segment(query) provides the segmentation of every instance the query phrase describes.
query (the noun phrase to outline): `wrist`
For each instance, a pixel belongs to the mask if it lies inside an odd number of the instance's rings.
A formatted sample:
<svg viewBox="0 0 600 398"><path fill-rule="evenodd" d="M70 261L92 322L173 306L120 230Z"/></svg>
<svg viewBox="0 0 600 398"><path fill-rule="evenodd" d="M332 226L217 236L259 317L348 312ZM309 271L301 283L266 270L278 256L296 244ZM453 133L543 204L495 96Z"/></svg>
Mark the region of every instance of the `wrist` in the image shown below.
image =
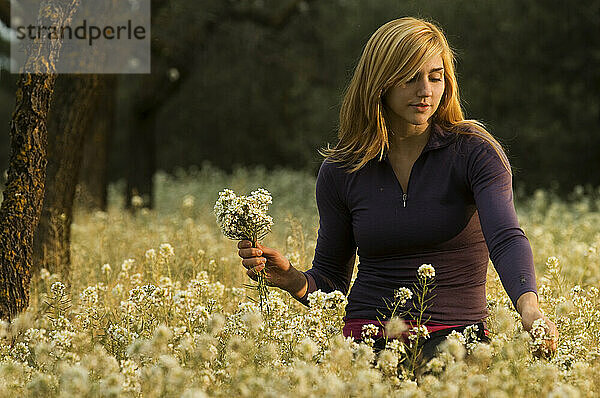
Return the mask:
<svg viewBox="0 0 600 398"><path fill-rule="evenodd" d="M535 292L530 291L523 294L519 297L516 303L516 307L517 311L522 317L531 314L539 313L540 311L538 303L538 298Z"/></svg>
<svg viewBox="0 0 600 398"><path fill-rule="evenodd" d="M289 277L289 284L284 290L288 291L292 295L298 299L300 299L305 295L308 288L308 282L306 276L300 271L293 267L293 266L288 259L289 265L289 271L288 269Z"/></svg>

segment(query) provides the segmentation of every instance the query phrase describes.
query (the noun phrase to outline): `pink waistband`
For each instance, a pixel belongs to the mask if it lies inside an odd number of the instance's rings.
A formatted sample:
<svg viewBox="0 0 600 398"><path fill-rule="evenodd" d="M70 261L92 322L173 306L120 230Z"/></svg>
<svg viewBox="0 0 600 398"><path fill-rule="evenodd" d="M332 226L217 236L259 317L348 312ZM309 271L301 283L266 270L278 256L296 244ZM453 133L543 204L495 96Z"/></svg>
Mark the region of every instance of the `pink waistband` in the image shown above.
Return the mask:
<svg viewBox="0 0 600 398"><path fill-rule="evenodd" d="M378 331L374 338L384 337L385 326L388 321L379 322L381 321L366 319L353 319L346 319L343 329L343 333L344 337L352 337L356 339L362 339L362 329L364 325L372 324L378 327ZM423 324L427 329L429 333L450 328L459 327L464 325L449 325L431 321ZM403 320L409 329L417 325L417 321L416 320ZM402 336L406 338L406 332ZM383 328L381 324L381 323L383 323ZM487 336L487 329L486 331L485 330Z"/></svg>

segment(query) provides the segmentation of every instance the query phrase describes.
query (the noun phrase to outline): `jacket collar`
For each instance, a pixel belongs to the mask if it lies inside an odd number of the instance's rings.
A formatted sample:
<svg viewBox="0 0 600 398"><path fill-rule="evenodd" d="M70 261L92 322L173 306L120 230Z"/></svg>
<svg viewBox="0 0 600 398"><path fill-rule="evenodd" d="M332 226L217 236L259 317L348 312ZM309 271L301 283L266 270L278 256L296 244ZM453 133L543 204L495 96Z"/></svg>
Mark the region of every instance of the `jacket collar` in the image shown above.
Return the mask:
<svg viewBox="0 0 600 398"><path fill-rule="evenodd" d="M434 122L431 126L431 132L427 142L421 153L424 153L428 151L444 147L449 145L457 139L457 134L444 129L439 125ZM388 157L388 151L386 151L384 155L384 160L389 162Z"/></svg>
<svg viewBox="0 0 600 398"><path fill-rule="evenodd" d="M431 134L427 143L423 151L441 148L449 145L457 139L458 134L448 131L437 124L432 124L432 129Z"/></svg>

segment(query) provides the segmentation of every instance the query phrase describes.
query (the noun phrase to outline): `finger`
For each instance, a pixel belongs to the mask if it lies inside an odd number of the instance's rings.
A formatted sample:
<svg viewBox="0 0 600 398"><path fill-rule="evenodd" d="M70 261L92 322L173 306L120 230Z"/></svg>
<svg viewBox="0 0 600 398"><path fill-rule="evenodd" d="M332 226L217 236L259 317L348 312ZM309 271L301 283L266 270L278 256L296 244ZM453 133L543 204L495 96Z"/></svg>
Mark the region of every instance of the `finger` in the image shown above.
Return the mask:
<svg viewBox="0 0 600 398"><path fill-rule="evenodd" d="M239 249L251 247L252 245L250 241L248 240L240 240L238 243L238 247Z"/></svg>
<svg viewBox="0 0 600 398"><path fill-rule="evenodd" d="M253 268L260 265L264 267L265 262L266 264L266 259L263 257L254 257L242 260L242 265L246 268L248 269Z"/></svg>
<svg viewBox="0 0 600 398"><path fill-rule="evenodd" d="M275 252L275 250L265 246L257 242L256 244L256 248L262 251L266 256L270 256L274 254Z"/></svg>
<svg viewBox="0 0 600 398"><path fill-rule="evenodd" d="M255 248L243 248L238 251L238 255L243 258L260 257L263 253L263 251L259 249Z"/></svg>
<svg viewBox="0 0 600 398"><path fill-rule="evenodd" d="M261 264L254 267L248 269L247 274L250 278L256 280L258 275L260 271L264 269L264 264Z"/></svg>

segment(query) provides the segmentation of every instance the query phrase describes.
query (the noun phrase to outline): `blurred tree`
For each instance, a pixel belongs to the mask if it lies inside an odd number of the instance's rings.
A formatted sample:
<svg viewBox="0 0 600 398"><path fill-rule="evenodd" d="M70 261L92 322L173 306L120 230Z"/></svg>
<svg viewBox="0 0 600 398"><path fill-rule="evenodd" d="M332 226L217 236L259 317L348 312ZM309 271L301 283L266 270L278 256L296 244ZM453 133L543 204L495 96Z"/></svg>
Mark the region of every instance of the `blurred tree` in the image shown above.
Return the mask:
<svg viewBox="0 0 600 398"><path fill-rule="evenodd" d="M61 40L49 40L45 37L31 44L27 64L28 70L35 70L36 74L26 73L19 75L16 105L11 124L11 151L7 182L0 210L0 318L9 320L28 307L30 274L32 259L33 236L39 220L42 207L46 169L46 123L56 77L55 70L62 44ZM68 24L79 6L80 0L42 0L38 17L38 26L52 26Z"/></svg>
<svg viewBox="0 0 600 398"><path fill-rule="evenodd" d="M116 129L116 99L118 84L117 75L100 75L96 94L95 106L92 112L92 118L84 144L83 161L79 178L79 203L88 208L93 209L107 210L108 190L108 171L109 153L113 135Z"/></svg>
<svg viewBox="0 0 600 398"><path fill-rule="evenodd" d="M34 239L34 257L32 274L38 273L41 268L45 268L52 273L59 273L64 284L69 284L70 270L70 233L72 220L74 195L82 160L84 139L88 134L98 96L95 91L101 79L96 75L59 75L57 81L48 118L48 162L45 194L42 213Z"/></svg>
<svg viewBox="0 0 600 398"><path fill-rule="evenodd" d="M154 0L152 4L153 9L152 20L153 31L152 48L153 62L151 75L139 77L139 83L134 95L135 101L132 107L132 124L129 137L129 163L127 181L126 203L130 206L132 196L137 195L143 198L146 206L153 207L152 179L156 171L156 119L160 111L188 80L199 66L196 61L196 56L216 32L219 25L229 20L243 21L266 27L274 31L280 31L288 24L292 17L309 4L311 0L289 0L282 6L279 2L266 5L262 2L232 1L204 1L201 6L184 1L168 1Z"/></svg>
<svg viewBox="0 0 600 398"><path fill-rule="evenodd" d="M406 12L419 13L437 20L450 35L450 42L459 51L458 73L467 116L480 119L487 123L492 133L500 137L507 147L519 186L526 182L528 194L541 187L551 187L559 183L564 197L574 185L590 183L600 185L600 175L594 171L600 168L600 135L596 133L600 127L600 57L600 1L574 2L547 0L490 2L485 0L455 0L450 8L445 0L433 0L424 4L411 3Z"/></svg>
<svg viewBox="0 0 600 398"><path fill-rule="evenodd" d="M73 205L84 153L84 142L93 139L108 140L101 135L110 127L110 108L114 108L114 76L91 74L63 74L58 77L48 119L48 161L45 198L39 225L34 238L34 258L32 274L37 273L42 267L53 273L58 273L65 284L70 284L70 236L73 213ZM93 156L92 161L103 161L97 176L101 182L102 169L106 169L106 157L102 155L102 148L97 152L88 152L88 156ZM78 61L84 66L82 62L104 62L106 54L97 51L92 61L84 59ZM100 3L104 12L111 13L112 2ZM93 121L98 122L98 116L104 119L97 124L100 128L91 129ZM100 108L109 112L99 112ZM102 100L108 98L108 104Z"/></svg>

